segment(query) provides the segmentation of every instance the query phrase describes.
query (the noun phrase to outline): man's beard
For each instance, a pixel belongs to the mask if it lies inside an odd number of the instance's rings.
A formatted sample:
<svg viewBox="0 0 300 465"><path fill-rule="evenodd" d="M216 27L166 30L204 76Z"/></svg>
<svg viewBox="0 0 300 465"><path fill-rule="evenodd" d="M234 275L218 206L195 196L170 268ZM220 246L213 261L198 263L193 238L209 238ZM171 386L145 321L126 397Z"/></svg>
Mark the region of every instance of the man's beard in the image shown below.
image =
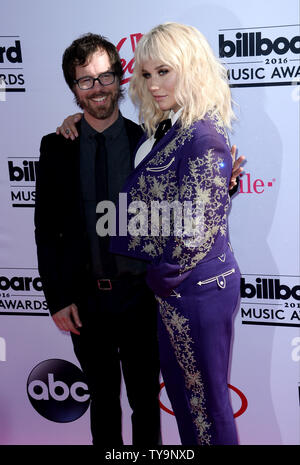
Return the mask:
<svg viewBox="0 0 300 465"><path fill-rule="evenodd" d="M116 90L118 91L112 92L96 92L92 94L87 98L83 99L79 99L75 93L75 100L78 106L92 116L97 119L103 120L108 118L112 115L116 108L118 104L119 99L121 95L120 89ZM90 99L99 97L107 97L108 101L108 106L107 104L102 106L97 107L93 105L93 102L90 102Z"/></svg>

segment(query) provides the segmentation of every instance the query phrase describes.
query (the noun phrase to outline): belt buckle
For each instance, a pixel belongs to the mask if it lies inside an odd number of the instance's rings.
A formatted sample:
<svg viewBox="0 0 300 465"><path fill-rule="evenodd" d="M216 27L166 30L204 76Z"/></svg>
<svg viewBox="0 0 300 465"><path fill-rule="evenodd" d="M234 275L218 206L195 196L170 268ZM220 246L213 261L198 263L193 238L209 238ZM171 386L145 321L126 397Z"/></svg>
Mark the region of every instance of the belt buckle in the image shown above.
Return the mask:
<svg viewBox="0 0 300 465"><path fill-rule="evenodd" d="M110 279L98 279L97 282L98 289L102 291L108 291L112 290L112 284ZM103 282L104 284L105 283L103 288L102 286Z"/></svg>

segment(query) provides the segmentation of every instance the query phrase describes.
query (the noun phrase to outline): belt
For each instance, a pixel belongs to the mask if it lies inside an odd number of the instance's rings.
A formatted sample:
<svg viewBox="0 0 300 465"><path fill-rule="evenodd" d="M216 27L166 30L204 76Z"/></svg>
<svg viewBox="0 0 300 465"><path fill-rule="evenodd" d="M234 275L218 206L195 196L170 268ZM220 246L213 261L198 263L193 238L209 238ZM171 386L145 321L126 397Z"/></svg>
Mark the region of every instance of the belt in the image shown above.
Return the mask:
<svg viewBox="0 0 300 465"><path fill-rule="evenodd" d="M97 282L97 286L99 290L104 291L111 291L112 289L112 280L108 279L98 279Z"/></svg>
<svg viewBox="0 0 300 465"><path fill-rule="evenodd" d="M137 275L127 273L122 275L118 277L112 279L110 278L104 278L98 279L96 280L97 288L101 291L111 291L117 285L125 282L128 281L132 283L139 281L144 275L145 277L145 273L141 274L135 274Z"/></svg>

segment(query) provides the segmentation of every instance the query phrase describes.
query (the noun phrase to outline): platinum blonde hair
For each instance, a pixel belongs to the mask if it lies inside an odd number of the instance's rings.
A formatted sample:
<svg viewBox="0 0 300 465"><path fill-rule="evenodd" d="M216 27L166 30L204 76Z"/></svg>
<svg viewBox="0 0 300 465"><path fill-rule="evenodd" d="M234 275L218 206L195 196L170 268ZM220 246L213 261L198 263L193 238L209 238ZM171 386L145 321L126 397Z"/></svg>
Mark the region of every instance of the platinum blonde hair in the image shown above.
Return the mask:
<svg viewBox="0 0 300 465"><path fill-rule="evenodd" d="M231 121L235 118L232 108L232 102L226 69L215 56L205 37L195 27L181 24L168 22L157 26L141 38L135 51L135 66L129 90L133 103L139 107L139 117L149 135L153 134L158 123L167 117L168 113L161 111L157 103L152 97L147 87L146 80L142 75L143 62L150 60L157 60L174 69L177 74L177 82L175 92L175 100L183 109L180 119L182 127L187 127L197 120L203 119L207 112L218 113L226 127L231 129Z"/></svg>

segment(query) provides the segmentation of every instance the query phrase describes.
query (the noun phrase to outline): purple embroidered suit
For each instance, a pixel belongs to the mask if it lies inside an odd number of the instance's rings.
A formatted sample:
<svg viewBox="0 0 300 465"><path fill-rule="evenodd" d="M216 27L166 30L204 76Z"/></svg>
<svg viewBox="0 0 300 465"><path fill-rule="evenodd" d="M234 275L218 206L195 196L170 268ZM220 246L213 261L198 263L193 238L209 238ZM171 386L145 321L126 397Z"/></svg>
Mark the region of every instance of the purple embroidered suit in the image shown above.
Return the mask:
<svg viewBox="0 0 300 465"><path fill-rule="evenodd" d="M157 298L159 305L158 327L159 336L161 369L166 388L177 422L182 444L237 444L237 436L228 392L227 377L231 338L232 318L239 298L240 280L239 269L229 243L227 218L230 205L228 189L232 168L232 160L226 132L219 117L208 115L205 119L198 121L186 129L182 129L179 124L175 124L130 175L124 188L127 195L127 205L134 216L129 216L128 233L111 238L111 251L147 260L149 264L147 280Z"/></svg>

